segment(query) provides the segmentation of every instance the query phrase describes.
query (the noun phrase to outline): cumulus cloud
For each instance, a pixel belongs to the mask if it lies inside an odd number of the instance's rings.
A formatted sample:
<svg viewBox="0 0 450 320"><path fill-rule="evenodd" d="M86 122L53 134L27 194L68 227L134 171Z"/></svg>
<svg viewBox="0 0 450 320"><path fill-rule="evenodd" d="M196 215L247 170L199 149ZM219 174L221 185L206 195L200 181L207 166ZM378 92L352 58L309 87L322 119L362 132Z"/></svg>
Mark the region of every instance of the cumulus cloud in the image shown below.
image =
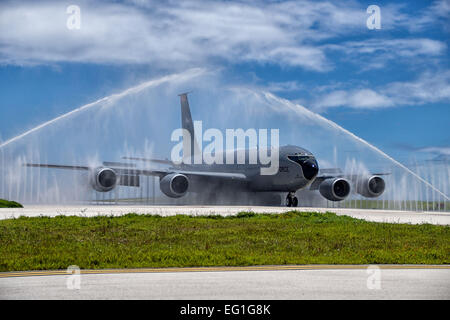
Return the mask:
<svg viewBox="0 0 450 320"><path fill-rule="evenodd" d="M271 92L288 92L304 90L305 86L301 84L297 81L286 81L284 82L269 82L267 86L263 86L265 90Z"/></svg>
<svg viewBox="0 0 450 320"><path fill-rule="evenodd" d="M61 62L122 63L155 63L159 66L184 65L210 62L214 59L223 59L229 61L253 61L278 63L320 71L327 69L326 57L321 50L305 43L306 39L330 37L325 31L334 23L341 23L353 27L358 24L354 17L357 8L346 8L335 5L305 2L306 7L301 8L300 3L293 2L265 5L261 2L249 2L231 1L226 3L195 1L161 3L157 1L148 2L134 1L126 3L94 2L82 1L79 5L81 9L81 29L69 30L66 26L67 15L65 2L30 2L5 2L0 5L0 59L2 64L31 64ZM327 21L320 29L311 27L319 21Z"/></svg>
<svg viewBox="0 0 450 320"><path fill-rule="evenodd" d="M383 89L385 93L395 98L395 101L399 104L422 104L427 102L450 101L450 70L444 70L446 71L431 73L432 72L427 72L421 75L417 80L409 82L395 82Z"/></svg>
<svg viewBox="0 0 450 320"><path fill-rule="evenodd" d="M424 148L415 149L417 150L415 151L427 153L432 153L440 155L450 156L450 147L426 147Z"/></svg>
<svg viewBox="0 0 450 320"><path fill-rule="evenodd" d="M366 88L346 90L334 90L326 92L321 92L312 104L315 109L319 111L335 107L346 107L358 109L372 109L389 107L407 105L418 105L442 101L450 101L450 70L434 73L426 72L416 79L412 81L402 82L392 82L378 88Z"/></svg>
<svg viewBox="0 0 450 320"><path fill-rule="evenodd" d="M346 41L340 44L332 44L323 46L326 50L343 53L346 60L359 65L362 70L367 70L384 68L388 63L394 61L397 63L401 62L409 64L414 57L416 65L422 59L427 62L429 58L446 55L447 49L447 45L441 41L425 38L401 38L399 39L370 39L362 41Z"/></svg>
<svg viewBox="0 0 450 320"><path fill-rule="evenodd" d="M450 25L449 21L450 15L450 0L438 0L433 2L430 6L425 9L423 14L419 17L410 21L409 26L410 30L415 31L420 31L434 26L439 26L442 30L446 32L450 32Z"/></svg>
<svg viewBox="0 0 450 320"><path fill-rule="evenodd" d="M81 10L81 30L70 30L65 26L68 18L66 2L56 1L9 1L0 3L0 64L49 64L63 62L134 64L153 64L163 68L182 67L225 61L236 63L249 61L299 67L320 72L329 70L334 67L325 54L326 47L320 45L321 41L367 32L365 22L367 15L363 6L352 1L313 1L301 0L281 2L247 1L234 0L225 2L209 1L170 1L166 2L134 0L121 3L104 1L76 1ZM385 20L383 27L388 28L400 23L406 18L397 6L384 6L383 16L394 18ZM417 49L419 53L428 54L440 50L437 42L423 40L422 48ZM356 51L364 50L354 42ZM372 42L372 50L376 50L377 44ZM409 51L407 44L404 54ZM398 45L392 41L391 46Z"/></svg>
<svg viewBox="0 0 450 320"><path fill-rule="evenodd" d="M339 90L329 93L316 103L314 105L315 108L320 109L344 106L352 108L364 108L368 109L391 106L393 104L389 98L370 89L360 89L358 90L353 90L349 91Z"/></svg>

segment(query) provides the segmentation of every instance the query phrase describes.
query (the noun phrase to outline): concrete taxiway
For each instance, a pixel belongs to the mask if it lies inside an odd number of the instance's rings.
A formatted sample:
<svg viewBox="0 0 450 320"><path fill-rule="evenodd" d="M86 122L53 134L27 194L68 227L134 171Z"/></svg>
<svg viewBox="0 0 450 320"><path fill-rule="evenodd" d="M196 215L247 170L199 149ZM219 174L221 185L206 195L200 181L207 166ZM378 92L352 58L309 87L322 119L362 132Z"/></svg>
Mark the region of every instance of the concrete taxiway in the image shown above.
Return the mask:
<svg viewBox="0 0 450 320"><path fill-rule="evenodd" d="M166 216L179 214L194 215L208 215L215 214L227 216L228 215L234 215L240 212L275 213L280 213L293 210L293 208L281 207L249 206L156 206L116 205L79 205L65 206L61 205L55 206L31 205L24 208L4 209L0 209L0 219L17 218L21 216L31 217L46 216L52 217L59 215L72 215L89 217L101 215L105 215L120 216L128 213L147 214L157 214L162 216ZM450 212L419 212L387 210L351 209L345 208L318 208L300 207L295 209L300 211L315 212L333 212L339 215L345 215L364 220L378 222L401 223L421 224L424 223L444 225L450 225Z"/></svg>
<svg viewBox="0 0 450 320"><path fill-rule="evenodd" d="M0 273L0 299L222 299L226 300L241 299L450 299L450 266L400 266L378 266L369 269L365 266L333 266L272 266L221 268L146 269L128 270L81 270L80 281L80 289L69 288L67 284L73 276L67 274L66 270L18 272ZM45 216L72 215L89 217L101 215L120 216L131 212L141 214L155 214L166 216L179 214L196 215L220 214L225 216L247 211L262 213L279 213L293 210L285 207L199 206L127 206L112 205L108 206L29 206L19 209L0 209L0 219L16 218L22 216L32 217ZM296 208L302 211L334 212L339 215L346 215L370 221L415 224L425 223L450 225L450 213L416 212L332 208Z"/></svg>
<svg viewBox="0 0 450 320"><path fill-rule="evenodd" d="M280 299L284 300L297 299L450 299L450 266L403 266L399 265L389 266L356 266L348 265L340 266L314 265L312 266L271 266L232 268L219 267L213 268L157 269L118 270L82 270L77 282L72 281L74 276L67 275L65 271L49 271L0 273L0 299L201 299L222 299L226 300L243 299Z"/></svg>

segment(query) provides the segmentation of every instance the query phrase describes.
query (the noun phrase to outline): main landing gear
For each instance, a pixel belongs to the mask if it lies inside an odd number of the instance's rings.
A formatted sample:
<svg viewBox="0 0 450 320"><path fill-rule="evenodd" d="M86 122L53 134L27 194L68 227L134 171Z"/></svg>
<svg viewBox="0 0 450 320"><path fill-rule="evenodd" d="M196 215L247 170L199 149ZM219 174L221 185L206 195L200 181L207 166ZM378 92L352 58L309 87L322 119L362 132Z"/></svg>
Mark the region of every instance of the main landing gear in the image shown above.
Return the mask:
<svg viewBox="0 0 450 320"><path fill-rule="evenodd" d="M286 198L286 206L289 207L297 207L298 205L298 199L295 195L295 192L289 192Z"/></svg>

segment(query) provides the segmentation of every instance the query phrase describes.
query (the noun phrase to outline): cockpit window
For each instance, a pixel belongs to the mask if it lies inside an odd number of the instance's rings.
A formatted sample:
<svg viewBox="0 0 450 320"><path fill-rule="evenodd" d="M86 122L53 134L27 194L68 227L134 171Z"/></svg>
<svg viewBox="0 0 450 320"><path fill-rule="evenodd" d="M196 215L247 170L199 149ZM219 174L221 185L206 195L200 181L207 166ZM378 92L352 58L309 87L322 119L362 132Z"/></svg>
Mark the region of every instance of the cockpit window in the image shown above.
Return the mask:
<svg viewBox="0 0 450 320"><path fill-rule="evenodd" d="M316 176L319 170L319 168L317 162L314 158L315 157L300 155L290 155L292 156L288 156L288 159L297 163L301 165L303 172L304 177L309 180L310 180Z"/></svg>
<svg viewBox="0 0 450 320"><path fill-rule="evenodd" d="M287 157L289 158L289 159L300 164L300 161L304 161L310 158L309 156L295 155L291 155Z"/></svg>

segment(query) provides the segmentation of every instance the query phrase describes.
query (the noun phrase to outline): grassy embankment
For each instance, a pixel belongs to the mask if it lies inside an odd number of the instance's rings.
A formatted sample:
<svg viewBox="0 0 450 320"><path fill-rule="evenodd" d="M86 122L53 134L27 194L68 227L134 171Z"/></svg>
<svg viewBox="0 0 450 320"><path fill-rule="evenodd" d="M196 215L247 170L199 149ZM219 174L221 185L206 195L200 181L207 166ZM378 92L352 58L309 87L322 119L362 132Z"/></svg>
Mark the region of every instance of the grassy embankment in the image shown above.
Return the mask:
<svg viewBox="0 0 450 320"><path fill-rule="evenodd" d="M21 208L24 207L20 204L14 201L11 201L0 199L0 208Z"/></svg>
<svg viewBox="0 0 450 320"><path fill-rule="evenodd" d="M57 217L21 218L0 221L0 271L52 269L64 269L71 265L77 265L83 269L149 267L228 266L301 264L450 264L450 226L375 223L329 213L324 214L314 213L291 212L276 215L244 213L231 217L210 216L206 217L176 216L166 217L130 214L122 217Z"/></svg>

